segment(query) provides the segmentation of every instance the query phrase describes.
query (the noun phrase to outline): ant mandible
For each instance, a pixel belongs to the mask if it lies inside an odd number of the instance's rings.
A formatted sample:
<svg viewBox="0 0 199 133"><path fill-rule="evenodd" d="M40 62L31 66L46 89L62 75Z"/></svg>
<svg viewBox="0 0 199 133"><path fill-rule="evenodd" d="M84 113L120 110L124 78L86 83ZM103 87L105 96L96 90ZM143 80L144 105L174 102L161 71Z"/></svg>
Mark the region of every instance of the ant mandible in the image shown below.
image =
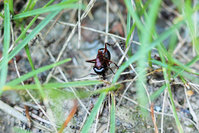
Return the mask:
<svg viewBox="0 0 199 133"><path fill-rule="evenodd" d="M110 67L109 67L111 63L115 64L116 67L119 68L116 63L112 62L110 59L111 59L111 55L108 49L107 50L107 45L110 45L107 43L105 43L105 48L100 48L98 51L97 57L94 59L90 60L86 60L86 62L92 63L96 63L95 64L93 67L93 71L94 70L96 74L104 76L103 77L104 80L105 78L105 73L107 72L108 68L114 73Z"/></svg>

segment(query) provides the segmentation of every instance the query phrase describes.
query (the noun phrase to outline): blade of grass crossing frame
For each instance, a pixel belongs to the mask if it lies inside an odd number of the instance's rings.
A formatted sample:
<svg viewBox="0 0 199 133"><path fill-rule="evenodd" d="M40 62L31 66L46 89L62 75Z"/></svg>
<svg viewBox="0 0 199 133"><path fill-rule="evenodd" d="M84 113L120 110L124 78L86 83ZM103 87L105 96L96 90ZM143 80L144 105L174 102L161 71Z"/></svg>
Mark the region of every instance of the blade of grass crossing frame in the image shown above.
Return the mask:
<svg viewBox="0 0 199 133"><path fill-rule="evenodd" d="M43 89L39 80L36 74L34 77L34 80L40 93L43 99L45 96ZM33 62L31 56L30 52L29 47L27 44L25 47L26 54L28 58L28 60L33 71L34 70L35 70ZM22 24L21 29L24 30L24 26ZM27 36L22 37L24 38Z"/></svg>
<svg viewBox="0 0 199 133"><path fill-rule="evenodd" d="M135 10L134 9L133 4L132 6L131 0L125 0L126 8L127 6L128 11L131 15L136 24L137 28L142 31L146 30L145 29L142 23L139 19L138 15L137 15Z"/></svg>
<svg viewBox="0 0 199 133"><path fill-rule="evenodd" d="M177 127L179 132L182 133L183 131L182 127L177 114L176 109L172 95L171 87L170 85L171 73L171 69L172 65L171 67L169 63L168 62L168 66L167 68L163 67L162 69L163 69L164 80L166 81L166 86L168 90L168 92L170 99L172 107L173 116L174 116ZM162 50L163 48L162 47L164 46L161 45L157 46L157 47L159 54L161 60L164 65L166 63L165 58L162 52L164 50Z"/></svg>
<svg viewBox="0 0 199 133"><path fill-rule="evenodd" d="M9 85L11 86L16 85L25 80L31 77L33 77L33 76L45 71L54 67L58 66L67 62L71 60L72 59L67 59L60 61L56 63L51 64L40 68L36 70L34 70L22 76L21 77L11 81L6 84L6 85L10 86Z"/></svg>
<svg viewBox="0 0 199 133"><path fill-rule="evenodd" d="M43 89L39 80L37 76L37 73L34 77L34 80L40 93L43 99L45 96ZM35 69L31 56L29 49L29 46L27 45L26 44L25 49L26 53L31 67L33 71L34 69L35 71Z"/></svg>
<svg viewBox="0 0 199 133"><path fill-rule="evenodd" d="M51 83L43 84L42 87L46 88L44 89L60 88L75 87L80 87L93 85L102 84L105 82L97 80L93 80L89 81L89 80L87 81L76 81L64 83L56 82L58 83ZM5 87L8 87L4 89L7 90L25 90L26 88L29 89L36 89L37 86L34 84L23 85L11 84L8 83L7 85L10 85ZM98 90L94 91L95 92ZM98 91L100 94L99 90Z"/></svg>
<svg viewBox="0 0 199 133"><path fill-rule="evenodd" d="M199 56L199 45L197 37L197 27L195 27L193 17L193 12L194 14L192 7L191 2L190 0L186 0L185 5L184 13L187 25L189 29L193 44L193 45L195 49L194 49Z"/></svg>
<svg viewBox="0 0 199 133"><path fill-rule="evenodd" d="M16 43L20 42L18 41L21 40L31 26L32 26L39 16L40 15L36 15L30 22L26 27L26 28L22 30L22 32L19 36L15 41L15 43ZM43 8L48 6L53 2L55 1L53 0L49 1L45 6L44 4Z"/></svg>
<svg viewBox="0 0 199 133"><path fill-rule="evenodd" d="M33 0L33 1L30 6L30 10L32 10L35 6L38 0Z"/></svg>
<svg viewBox="0 0 199 133"><path fill-rule="evenodd" d="M8 53L10 42L10 16L9 5L8 0L4 0L4 38L3 53L2 67L1 71L0 84L0 96L2 92L2 87L5 85L7 77L8 69L8 63L9 59L8 58Z"/></svg>
<svg viewBox="0 0 199 133"><path fill-rule="evenodd" d="M1 16L4 20L4 15L1 13L0 12L0 18Z"/></svg>
<svg viewBox="0 0 199 133"><path fill-rule="evenodd" d="M23 12L24 12L28 11L31 4L33 0L29 0L28 3L25 8Z"/></svg>
<svg viewBox="0 0 199 133"><path fill-rule="evenodd" d="M23 48L24 48L27 43L35 37L35 35L37 35L49 22L50 21L62 10L59 10L51 13L41 22L40 23L35 29L34 27L34 30L28 35L27 36L22 42L15 47L9 55L9 60L10 60ZM2 63L0 63L0 68L2 67ZM23 36L24 35L20 36L23 37ZM36 21L36 18L35 19Z"/></svg>
<svg viewBox="0 0 199 133"><path fill-rule="evenodd" d="M176 33L173 33L170 39L168 50L168 54L169 52L172 56L173 54L173 52L175 48L177 43L175 42L177 42L177 38Z"/></svg>
<svg viewBox="0 0 199 133"><path fill-rule="evenodd" d="M150 7L148 16L145 16L145 22L146 20L145 27L145 31L141 31L141 45L139 50L140 52L141 57L140 58L138 61L138 79L136 83L137 90L137 94L138 102L139 104L146 107L148 103L147 98L146 92L144 86L146 83L146 67L147 57L147 53L145 53L145 49L149 47L148 46L150 43L152 36L152 32L154 31L156 18L157 18L159 7L161 3L161 0L156 0L151 3L151 7ZM140 108L140 109L142 113L145 117L148 115L148 111L143 108Z"/></svg>
<svg viewBox="0 0 199 133"><path fill-rule="evenodd" d="M151 100L155 100L156 98L160 96L160 95L164 90L166 88L166 84L165 84L156 91L152 94L150 95L151 99ZM194 57L191 61L186 64L186 66L190 66L195 63L199 60L199 56L195 56L197 57ZM172 78L174 79L184 71L182 68L181 71L180 69L177 73L176 71L175 74Z"/></svg>
<svg viewBox="0 0 199 133"><path fill-rule="evenodd" d="M110 123L110 133L115 133L115 114L116 116L115 111L115 98L113 94L111 96L112 105L111 103L111 111L110 116L111 114L110 118L111 116Z"/></svg>
<svg viewBox="0 0 199 133"><path fill-rule="evenodd" d="M67 8L71 9L72 8L78 8L78 4L74 3L75 4L70 4L71 2L75 2L78 0L71 0L69 1L61 2L61 3L50 6L43 8L36 9L29 11L25 12L15 15L13 19L15 20L18 19L30 16L32 16L44 13L51 12L58 10L61 10Z"/></svg>
<svg viewBox="0 0 199 133"><path fill-rule="evenodd" d="M95 105L93 109L92 108L92 112L91 112L89 117L87 119L81 131L81 133L88 133L90 128L91 127L94 120L96 116L98 111L100 108L105 97L107 93L108 92L104 92L102 93L101 93L98 99L98 100Z"/></svg>
<svg viewBox="0 0 199 133"><path fill-rule="evenodd" d="M9 55L9 60L10 60L19 52L20 52L21 49L25 47L25 45L27 45L29 41L33 39L45 26L49 23L49 21L53 19L60 11L55 11L57 12L54 12L48 15L43 21L38 24L40 25L36 25L38 26L34 28L32 32L28 35L26 37L23 41L22 39L22 42L15 47Z"/></svg>
<svg viewBox="0 0 199 133"><path fill-rule="evenodd" d="M158 9L159 11L159 6L161 2L161 0L154 1L151 5L151 7L149 10L149 17L145 17L146 21L145 27L142 25L140 20L134 8L132 8L133 6L131 2L132 1L125 0L125 3L127 7L129 12L131 13L132 17L136 24L136 25L141 32L141 44L137 57L139 58L138 63L138 73L139 77L138 78L138 82L136 82L137 92L138 101L141 105L146 106L147 104L146 93L144 87L145 81L146 83L145 70L145 65L147 54L146 56L145 50L148 44L150 44L150 39L152 34L151 31L153 31L155 22L157 15ZM146 117L147 111L142 108L141 107L141 111Z"/></svg>
<svg viewBox="0 0 199 133"><path fill-rule="evenodd" d="M12 15L14 14L13 4L13 0L9 0L9 9Z"/></svg>
<svg viewBox="0 0 199 133"><path fill-rule="evenodd" d="M178 126L178 131L181 133L183 133L183 129L180 122L177 114L176 109L172 95L171 87L169 81L170 83L169 79L170 79L168 75L171 75L166 73L170 73L164 68L163 69L164 79L166 80L166 84L168 91L168 92L170 99L172 107L173 114L176 122L177 128Z"/></svg>
<svg viewBox="0 0 199 133"><path fill-rule="evenodd" d="M182 21L178 22L179 23L173 25L169 28L163 33L154 41L150 44L148 48L146 49L145 50L146 53L158 45L168 37L169 37L174 30L179 27L183 24L183 21ZM129 58L129 60L122 64L120 67L117 71L113 79L113 82L111 83L116 83L119 78L121 73L131 64L139 59L139 53L140 55L139 50L137 53Z"/></svg>
<svg viewBox="0 0 199 133"><path fill-rule="evenodd" d="M23 37L26 33L28 29L32 26L39 16L40 15L36 15L26 27L26 28L22 30L22 32L15 41L15 43L18 43L19 40L23 38ZM48 6L53 2L55 1L53 0L50 1L45 5L42 7L44 8ZM29 0L29 2L30 2L30 1ZM29 3L28 2L28 4L29 4Z"/></svg>

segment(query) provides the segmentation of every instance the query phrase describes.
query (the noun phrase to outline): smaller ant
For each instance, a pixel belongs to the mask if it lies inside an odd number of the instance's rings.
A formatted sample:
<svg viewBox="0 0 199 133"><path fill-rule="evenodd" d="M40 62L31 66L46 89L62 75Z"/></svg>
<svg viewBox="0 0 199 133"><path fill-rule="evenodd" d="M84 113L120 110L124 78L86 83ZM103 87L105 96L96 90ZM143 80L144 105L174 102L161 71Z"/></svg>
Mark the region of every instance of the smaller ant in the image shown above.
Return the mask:
<svg viewBox="0 0 199 133"><path fill-rule="evenodd" d="M105 48L100 48L98 51L97 57L96 58L91 60L88 60L85 62L94 63L96 64L93 66L93 70L94 70L96 74L104 76L103 77L104 80L105 78L105 73L107 72L108 68L114 73L112 69L109 67L111 63L115 64L116 67L119 68L116 63L112 62L110 59L111 59L111 55L108 49L107 50L107 45L110 45L107 43L105 43Z"/></svg>

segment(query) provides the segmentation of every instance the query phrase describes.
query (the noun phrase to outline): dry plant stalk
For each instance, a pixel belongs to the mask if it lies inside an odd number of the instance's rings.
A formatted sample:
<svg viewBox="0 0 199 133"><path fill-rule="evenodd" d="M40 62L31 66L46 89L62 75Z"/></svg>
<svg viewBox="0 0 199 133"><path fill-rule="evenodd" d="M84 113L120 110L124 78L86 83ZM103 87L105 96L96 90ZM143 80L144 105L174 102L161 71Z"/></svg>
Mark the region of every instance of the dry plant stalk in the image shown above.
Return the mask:
<svg viewBox="0 0 199 133"><path fill-rule="evenodd" d="M154 126L155 130L155 133L158 133L158 128L157 127L155 118L154 113L154 104L152 103L150 108L151 110L151 115Z"/></svg>
<svg viewBox="0 0 199 133"><path fill-rule="evenodd" d="M24 104L25 109L25 113L28 120L28 126L30 129L32 124L31 123L31 118L29 112L29 107L25 105Z"/></svg>
<svg viewBox="0 0 199 133"><path fill-rule="evenodd" d="M71 111L66 119L58 133L62 133L64 129L71 120L76 112L77 111L78 103L77 105L77 100L74 100L74 105Z"/></svg>

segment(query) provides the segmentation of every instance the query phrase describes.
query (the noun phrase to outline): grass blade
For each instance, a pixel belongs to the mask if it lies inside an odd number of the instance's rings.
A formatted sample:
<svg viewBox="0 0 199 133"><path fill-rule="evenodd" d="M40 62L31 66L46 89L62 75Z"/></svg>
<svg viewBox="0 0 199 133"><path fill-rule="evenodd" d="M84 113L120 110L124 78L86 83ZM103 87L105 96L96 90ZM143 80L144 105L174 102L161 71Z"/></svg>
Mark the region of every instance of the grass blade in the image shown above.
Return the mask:
<svg viewBox="0 0 199 133"><path fill-rule="evenodd" d="M99 109L100 109L100 105L101 106L104 99L107 93L108 92L105 92L101 93L96 104L95 105L90 115L86 121L82 129L81 133L88 133L89 130L96 116Z"/></svg>
<svg viewBox="0 0 199 133"><path fill-rule="evenodd" d="M9 2L9 9L12 15L14 14L13 4L13 0L8 0Z"/></svg>
<svg viewBox="0 0 199 133"><path fill-rule="evenodd" d="M26 27L26 28L22 30L22 32L15 41L15 44L18 43L19 40L23 38L26 34L27 30L32 26L39 16L40 15L36 15ZM44 8L48 6L53 2L55 1L53 0L50 1L45 5L42 7ZM31 1L30 0L28 4L30 4L30 3L32 0ZM27 6L28 6L29 5L27 5ZM25 10L26 10L26 9L25 8Z"/></svg>
<svg viewBox="0 0 199 133"><path fill-rule="evenodd" d="M76 81L64 83L58 83L60 82L55 83L51 83L43 84L42 87L46 89L59 88L75 87L80 87L94 85L101 84L105 82L98 80L89 80L87 81ZM29 89L36 89L37 86L35 84L23 85L24 86L20 85L16 85L8 84L7 89L4 90L8 90L14 89L19 90L25 90L26 88Z"/></svg>
<svg viewBox="0 0 199 133"><path fill-rule="evenodd" d="M3 53L2 67L1 71L0 86L0 94L1 96L2 88L5 85L7 77L8 67L8 61L9 61L8 57L8 53L10 42L10 16L9 5L8 0L5 0L4 3L4 38Z"/></svg>
<svg viewBox="0 0 199 133"><path fill-rule="evenodd" d="M38 74L54 67L58 66L67 62L71 60L72 59L66 59L61 61L60 61L56 63L45 66L40 68L36 70L34 70L24 75L17 79L11 81L6 84L6 86L12 86L16 85L25 80Z"/></svg>
<svg viewBox="0 0 199 133"><path fill-rule="evenodd" d="M196 53L199 55L199 47L197 37L197 30L194 30L198 28L194 26L194 22L193 17L194 10L192 9L191 4L192 4L191 1L187 0L186 0L185 4L184 8L185 7L184 11L184 15L186 20L187 25L189 29L193 44L193 45L195 48Z"/></svg>
<svg viewBox="0 0 199 133"><path fill-rule="evenodd" d="M110 125L110 133L115 133L115 100L114 95L111 95L111 100L112 102L111 107L111 111L110 116L111 114Z"/></svg>
<svg viewBox="0 0 199 133"><path fill-rule="evenodd" d="M183 130L180 122L177 114L176 109L172 95L172 93L169 79L170 79L167 69L163 68L164 79L166 80L166 86L168 90L169 95L172 107L173 114L176 122L176 124L180 133L183 133ZM163 59L162 57L161 59Z"/></svg>
<svg viewBox="0 0 199 133"><path fill-rule="evenodd" d="M152 49L158 45L160 45L160 43L170 36L173 31L180 26L183 22L181 22L183 21L179 22L168 29L157 38L159 39L157 39L150 44L147 49L145 49L143 53L147 53L148 52ZM137 53L129 58L129 60L122 64L118 70L117 71L113 79L113 82L111 83L116 83L120 76L120 75L129 65L138 60L140 56L140 52L138 51Z"/></svg>
<svg viewBox="0 0 199 133"><path fill-rule="evenodd" d="M66 99L72 99L76 98L76 97L73 92L64 90L60 88L75 87L81 87L95 85L99 84L103 84L105 82L97 80L95 82L95 80L93 81L78 81L63 83L51 83L43 84L42 87L47 95L52 98L55 99L62 97ZM93 95L99 94L105 92L113 91L118 89L122 87L124 87L120 84L116 84L118 85L113 85L105 88L96 90L94 91L90 91L82 90L76 91L77 96L80 98L86 98ZM16 90L36 89L37 89L37 85L35 84L29 84L27 85L8 85L3 87L3 91Z"/></svg>
<svg viewBox="0 0 199 133"><path fill-rule="evenodd" d="M30 16L32 16L44 13L51 12L58 10L67 9L65 8L71 9L78 8L78 4L68 4L76 1L78 0L69 0L71 1L61 2L61 3L50 6L43 8L41 8L25 12L15 15L13 19L15 20L18 19Z"/></svg>
<svg viewBox="0 0 199 133"><path fill-rule="evenodd" d="M11 60L14 56L18 54L19 51L20 53L20 50L26 46L30 40L31 40L45 27L49 22L51 20L61 11L57 11L55 12L54 12L50 14L38 25L36 26L38 27L34 28L34 30L28 35L26 37L22 42L15 47L9 55L8 61L9 60ZM1 67L1 63L0 65Z"/></svg>
<svg viewBox="0 0 199 133"><path fill-rule="evenodd" d="M132 17L135 22L138 29L142 31L145 31L145 29L142 23L139 19L138 15L136 13L136 11L135 11L133 6L130 0L125 0L125 2L126 6Z"/></svg>
<svg viewBox="0 0 199 133"><path fill-rule="evenodd" d="M161 0L156 0L151 3L151 6L149 10L149 14L147 15L145 15L145 22L146 20L145 26L145 30L143 31L142 29L141 34L141 44L142 44L139 49L140 56L141 55L142 55L138 61L138 80L136 83L137 93L138 103L141 105L146 107L148 103L148 101L146 93L144 86L146 83L146 66L145 62L147 62L147 57L148 53L145 53L145 49L148 48L149 45L152 37L152 32L154 31L156 18L157 18L159 7L161 3ZM148 112L145 109L141 108L140 108L143 115L146 117Z"/></svg>

